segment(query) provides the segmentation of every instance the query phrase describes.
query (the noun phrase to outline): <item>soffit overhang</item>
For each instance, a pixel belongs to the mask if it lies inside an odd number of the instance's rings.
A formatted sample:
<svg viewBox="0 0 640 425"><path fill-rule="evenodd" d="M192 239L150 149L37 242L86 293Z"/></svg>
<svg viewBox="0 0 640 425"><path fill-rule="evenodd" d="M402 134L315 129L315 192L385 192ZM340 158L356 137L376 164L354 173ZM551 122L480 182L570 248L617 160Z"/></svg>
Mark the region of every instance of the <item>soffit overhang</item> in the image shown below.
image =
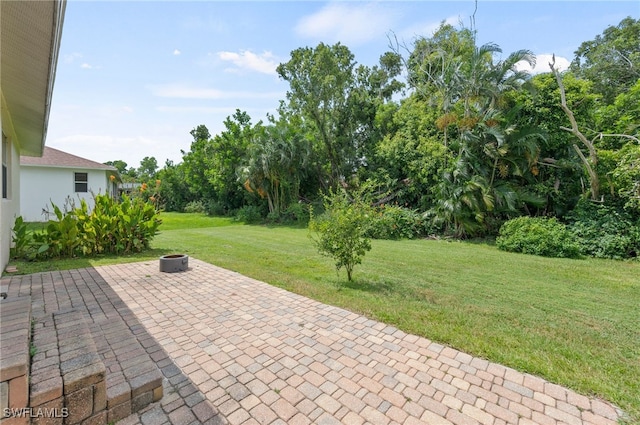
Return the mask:
<svg viewBox="0 0 640 425"><path fill-rule="evenodd" d="M28 1L10 1L0 0L0 82L3 112L3 128L5 119L9 120L6 127L11 129L14 142L22 155L37 156L42 155L47 133L47 129L63 24L66 0Z"/></svg>

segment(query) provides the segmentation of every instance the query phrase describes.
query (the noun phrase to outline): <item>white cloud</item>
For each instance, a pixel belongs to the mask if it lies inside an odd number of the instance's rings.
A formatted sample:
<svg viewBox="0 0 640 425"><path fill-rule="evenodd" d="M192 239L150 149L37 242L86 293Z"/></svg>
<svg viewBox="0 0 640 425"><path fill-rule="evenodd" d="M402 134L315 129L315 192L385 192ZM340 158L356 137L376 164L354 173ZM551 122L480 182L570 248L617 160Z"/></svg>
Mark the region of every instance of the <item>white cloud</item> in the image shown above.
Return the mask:
<svg viewBox="0 0 640 425"><path fill-rule="evenodd" d="M300 36L311 38L319 38L331 43L340 42L349 46L363 44L386 34L393 26L396 21L397 14L377 3L331 3L316 13L302 18L293 29Z"/></svg>
<svg viewBox="0 0 640 425"><path fill-rule="evenodd" d="M179 83L159 85L148 86L148 88L156 97L171 98L194 99L208 99L212 100L225 99L269 99L273 98L277 99L283 96L283 92L265 92L235 91L225 91L212 88L200 87L196 87Z"/></svg>
<svg viewBox="0 0 640 425"><path fill-rule="evenodd" d="M76 52L69 54L65 54L63 57L64 62L67 63L71 63L75 61L77 59L82 58L82 54L77 52Z"/></svg>
<svg viewBox="0 0 640 425"><path fill-rule="evenodd" d="M519 70L524 70L529 72L533 75L543 73L550 72L549 62L551 64L553 55L551 54L537 54L536 57L536 65L532 68L527 62L523 61L516 64L516 68ZM570 64L570 61L564 57L556 56L555 59L555 68L562 72L568 68Z"/></svg>
<svg viewBox="0 0 640 425"><path fill-rule="evenodd" d="M236 65L237 69L229 69L233 71L242 70L258 71L258 72L275 76L278 63L273 54L267 51L262 53L260 56L248 50L246 50L239 53L224 51L218 52L217 55L221 60L230 62Z"/></svg>
<svg viewBox="0 0 640 425"><path fill-rule="evenodd" d="M180 55L181 53L182 52L178 49L174 49L173 54L174 55Z"/></svg>
<svg viewBox="0 0 640 425"><path fill-rule="evenodd" d="M82 63L81 66L81 68L86 69L92 69L93 67L93 66L87 63Z"/></svg>

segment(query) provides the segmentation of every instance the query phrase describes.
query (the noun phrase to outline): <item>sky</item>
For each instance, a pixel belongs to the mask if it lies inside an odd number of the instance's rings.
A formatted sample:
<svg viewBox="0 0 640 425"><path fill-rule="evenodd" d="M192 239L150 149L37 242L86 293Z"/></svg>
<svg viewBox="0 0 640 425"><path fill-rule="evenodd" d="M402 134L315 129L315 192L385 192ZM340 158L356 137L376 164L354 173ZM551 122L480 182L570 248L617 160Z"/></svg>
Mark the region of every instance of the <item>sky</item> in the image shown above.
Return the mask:
<svg viewBox="0 0 640 425"><path fill-rule="evenodd" d="M351 50L357 63L369 66L376 65L380 56L390 50L390 39L396 39L408 47L419 36L430 37L442 21L469 28L476 4L470 0L444 1L419 0L407 1L214 1L102 1L68 0L45 145L98 162L122 160L136 169L144 157L155 157L161 169L167 161L182 162L182 151L188 152L193 141L189 131L204 123L212 135L225 131L223 121L238 109L246 111L255 123L274 113L280 101L285 99L288 83L280 79L275 71L278 64L287 62L294 49L340 42ZM474 19L478 44L495 43L501 47L504 57L519 49L529 49L539 58L535 72L547 72L550 54L555 54L559 65L567 65L582 42L592 40L609 26L616 25L625 17L640 18L640 4L637 0L619 1L498 1L478 0Z"/></svg>

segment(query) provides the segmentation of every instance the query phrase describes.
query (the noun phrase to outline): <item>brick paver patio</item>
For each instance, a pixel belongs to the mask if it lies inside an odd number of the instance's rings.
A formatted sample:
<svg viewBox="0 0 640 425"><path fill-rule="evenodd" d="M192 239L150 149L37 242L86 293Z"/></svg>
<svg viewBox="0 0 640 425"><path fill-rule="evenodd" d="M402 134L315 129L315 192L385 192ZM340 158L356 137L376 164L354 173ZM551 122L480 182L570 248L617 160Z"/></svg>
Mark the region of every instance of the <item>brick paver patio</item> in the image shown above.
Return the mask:
<svg viewBox="0 0 640 425"><path fill-rule="evenodd" d="M203 422L237 424L483 424L614 425L622 412L602 400L589 398L539 378L455 350L339 308L329 306L191 258L189 271L174 274L160 273L157 261L98 267L95 271L108 283L153 339L143 343L160 366L165 378L165 395L162 401L120 422L126 424L182 424Z"/></svg>

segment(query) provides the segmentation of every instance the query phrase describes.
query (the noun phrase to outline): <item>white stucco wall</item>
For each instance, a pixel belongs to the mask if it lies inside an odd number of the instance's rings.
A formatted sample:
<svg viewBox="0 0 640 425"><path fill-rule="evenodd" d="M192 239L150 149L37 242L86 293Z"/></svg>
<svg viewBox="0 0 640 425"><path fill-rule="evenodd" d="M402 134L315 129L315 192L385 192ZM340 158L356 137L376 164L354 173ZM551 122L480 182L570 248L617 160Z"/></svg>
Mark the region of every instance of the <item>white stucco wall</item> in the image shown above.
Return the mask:
<svg viewBox="0 0 640 425"><path fill-rule="evenodd" d="M108 181L107 173L103 170L96 170L72 168L36 166L21 165L20 190L21 194L20 213L25 221L34 222L41 222L46 221L50 218L55 220L55 216L48 217L43 213L43 209L53 212L51 205L52 202L64 211L65 207L69 206L69 197L78 207L81 199L85 199L90 209L94 206L92 191L95 195L109 193L106 189L112 185ZM74 176L75 172L88 173L88 192L75 192Z"/></svg>
<svg viewBox="0 0 640 425"><path fill-rule="evenodd" d="M20 198L20 183L19 162L20 158L17 149L10 136L7 137L9 143L10 157L8 167L9 178L8 199L3 199L0 193L0 276L9 261L11 242L12 244L12 229L19 210ZM0 128L2 128L2 122L0 118Z"/></svg>
<svg viewBox="0 0 640 425"><path fill-rule="evenodd" d="M7 220L5 218L5 212L8 208L8 202L2 198L2 194L0 192L0 277L3 274L5 267L8 263L9 258L10 240L9 231L10 233L10 227ZM3 124L2 126L4 111L4 105L2 101L2 92L0 88L0 157L2 146L4 133ZM0 172L0 189L2 186L3 175Z"/></svg>

